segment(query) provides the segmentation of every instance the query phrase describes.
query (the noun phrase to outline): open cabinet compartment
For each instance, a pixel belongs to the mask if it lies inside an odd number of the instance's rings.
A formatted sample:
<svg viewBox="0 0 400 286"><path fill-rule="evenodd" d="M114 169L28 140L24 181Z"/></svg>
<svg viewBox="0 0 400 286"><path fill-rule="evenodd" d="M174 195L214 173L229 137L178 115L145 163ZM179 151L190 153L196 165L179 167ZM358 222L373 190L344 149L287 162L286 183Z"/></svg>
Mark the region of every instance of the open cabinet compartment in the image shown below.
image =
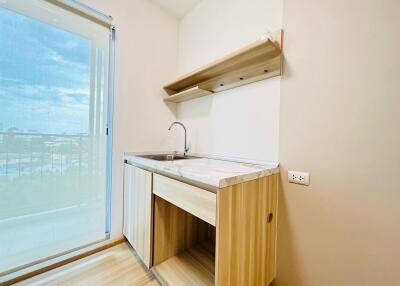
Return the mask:
<svg viewBox="0 0 400 286"><path fill-rule="evenodd" d="M215 285L215 251L216 231L215 227L159 197L155 195L154 206L154 230L153 266L152 271L161 282L165 285Z"/></svg>

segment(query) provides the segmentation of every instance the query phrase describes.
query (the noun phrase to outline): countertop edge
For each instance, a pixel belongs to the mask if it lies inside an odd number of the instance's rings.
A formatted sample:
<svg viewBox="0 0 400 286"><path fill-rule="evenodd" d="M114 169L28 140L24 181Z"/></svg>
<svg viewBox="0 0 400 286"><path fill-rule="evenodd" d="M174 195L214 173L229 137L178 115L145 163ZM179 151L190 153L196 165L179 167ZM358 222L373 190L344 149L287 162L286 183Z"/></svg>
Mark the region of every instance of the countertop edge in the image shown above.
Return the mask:
<svg viewBox="0 0 400 286"><path fill-rule="evenodd" d="M201 158L219 161L224 161L232 163L251 165L259 168L261 167L265 169L235 176L222 178L222 179L210 181L204 181L195 176L191 176L190 174L182 174L171 169L157 161L138 157L139 155L156 154L182 154L178 152L125 152L123 157L124 161L135 166L146 169L149 171L191 184L213 192L223 188L269 176L279 173L279 164L267 162L266 164L260 163L261 161L240 160L236 158L229 157L225 160L222 156L210 156L201 154ZM200 154L192 154L187 155L195 156ZM252 162L258 162L256 163L250 163Z"/></svg>

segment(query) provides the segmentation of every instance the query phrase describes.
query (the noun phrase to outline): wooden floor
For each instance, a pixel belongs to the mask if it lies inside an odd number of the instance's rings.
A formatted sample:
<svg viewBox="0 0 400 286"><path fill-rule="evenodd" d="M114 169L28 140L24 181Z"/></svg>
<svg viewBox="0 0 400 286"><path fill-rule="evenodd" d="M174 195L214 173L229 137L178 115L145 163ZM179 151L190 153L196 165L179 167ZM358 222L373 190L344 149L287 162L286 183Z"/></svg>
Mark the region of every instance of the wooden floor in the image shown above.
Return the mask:
<svg viewBox="0 0 400 286"><path fill-rule="evenodd" d="M127 243L123 243L95 254L42 274L21 282L14 285L23 286L55 285L59 286L70 285L98 286L102 285L123 286L159 286L158 282L154 279L153 275L140 263L138 258L132 248Z"/></svg>

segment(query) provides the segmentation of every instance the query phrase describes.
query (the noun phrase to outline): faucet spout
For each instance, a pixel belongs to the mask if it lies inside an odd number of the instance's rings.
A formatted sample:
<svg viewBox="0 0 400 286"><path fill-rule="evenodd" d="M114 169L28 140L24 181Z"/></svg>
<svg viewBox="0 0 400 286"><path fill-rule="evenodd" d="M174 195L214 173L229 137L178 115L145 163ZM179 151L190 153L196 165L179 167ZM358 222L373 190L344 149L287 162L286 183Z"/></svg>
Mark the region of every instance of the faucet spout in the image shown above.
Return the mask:
<svg viewBox="0 0 400 286"><path fill-rule="evenodd" d="M177 122L173 122L168 129L168 130L172 130L170 129L175 125L180 125L184 130L184 155L185 157L188 151L189 151L189 147L187 145L187 131L185 125L183 123L176 121Z"/></svg>

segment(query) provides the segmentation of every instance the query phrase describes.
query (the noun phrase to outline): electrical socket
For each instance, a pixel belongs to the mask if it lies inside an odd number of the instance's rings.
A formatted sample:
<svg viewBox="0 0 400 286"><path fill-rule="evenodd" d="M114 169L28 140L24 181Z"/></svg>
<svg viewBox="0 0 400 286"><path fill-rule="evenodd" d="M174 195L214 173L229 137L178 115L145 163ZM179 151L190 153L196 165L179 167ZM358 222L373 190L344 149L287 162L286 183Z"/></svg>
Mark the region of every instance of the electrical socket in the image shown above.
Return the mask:
<svg viewBox="0 0 400 286"><path fill-rule="evenodd" d="M308 186L310 183L310 177L309 173L304 172L292 171L288 171L288 181L291 183L299 184Z"/></svg>

